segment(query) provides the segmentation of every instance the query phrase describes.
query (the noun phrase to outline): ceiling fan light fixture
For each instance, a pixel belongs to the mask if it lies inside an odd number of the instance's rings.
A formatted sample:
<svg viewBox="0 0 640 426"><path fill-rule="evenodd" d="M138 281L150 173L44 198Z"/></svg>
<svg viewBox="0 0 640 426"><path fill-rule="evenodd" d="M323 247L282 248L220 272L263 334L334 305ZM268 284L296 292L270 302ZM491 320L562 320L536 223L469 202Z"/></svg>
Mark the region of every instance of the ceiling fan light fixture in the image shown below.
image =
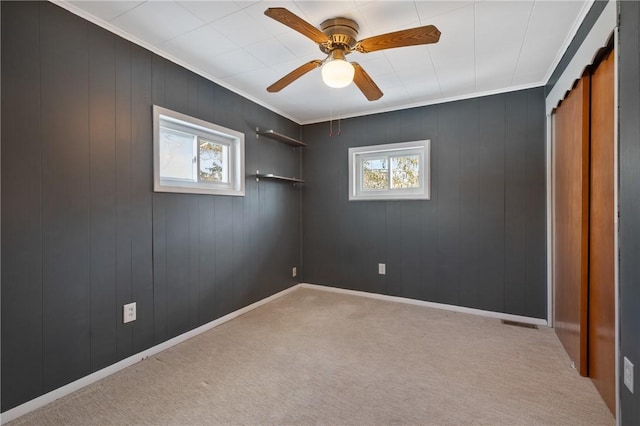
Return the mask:
<svg viewBox="0 0 640 426"><path fill-rule="evenodd" d="M333 59L323 65L321 71L323 82L328 86L334 88L342 88L348 86L353 81L355 70L352 64L342 59Z"/></svg>

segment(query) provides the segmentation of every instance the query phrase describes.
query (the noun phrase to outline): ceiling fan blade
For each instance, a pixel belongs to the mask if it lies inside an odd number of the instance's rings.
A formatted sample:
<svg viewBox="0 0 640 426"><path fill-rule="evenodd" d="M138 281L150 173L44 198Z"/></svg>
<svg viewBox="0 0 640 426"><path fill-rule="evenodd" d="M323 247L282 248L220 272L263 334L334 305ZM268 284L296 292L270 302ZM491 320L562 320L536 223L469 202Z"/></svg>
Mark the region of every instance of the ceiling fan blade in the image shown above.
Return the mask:
<svg viewBox="0 0 640 426"><path fill-rule="evenodd" d="M278 7L276 8L268 8L264 13L264 14L277 21L299 32L317 43L325 43L330 40L323 32L306 21L294 14L285 8Z"/></svg>
<svg viewBox="0 0 640 426"><path fill-rule="evenodd" d="M267 88L267 91L273 93L278 92L305 74L320 66L323 62L320 60L314 60L309 62L302 65L280 79Z"/></svg>
<svg viewBox="0 0 640 426"><path fill-rule="evenodd" d="M351 62L355 70L353 82L361 91L369 101L373 101L377 100L383 96L383 93L371 78L361 66L357 63Z"/></svg>
<svg viewBox="0 0 640 426"><path fill-rule="evenodd" d="M416 45L429 44L438 42L441 33L436 27L432 25L393 32L367 38L360 41L356 44L355 50L365 53L386 49L401 47Z"/></svg>

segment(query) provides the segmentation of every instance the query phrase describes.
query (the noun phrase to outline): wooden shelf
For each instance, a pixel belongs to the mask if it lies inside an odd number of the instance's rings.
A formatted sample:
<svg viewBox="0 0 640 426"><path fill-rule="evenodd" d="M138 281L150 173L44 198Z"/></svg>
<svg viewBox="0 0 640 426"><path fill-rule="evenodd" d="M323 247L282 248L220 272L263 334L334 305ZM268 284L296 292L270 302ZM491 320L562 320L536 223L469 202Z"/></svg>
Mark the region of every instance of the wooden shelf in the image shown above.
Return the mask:
<svg viewBox="0 0 640 426"><path fill-rule="evenodd" d="M298 140L282 134L270 129L271 130L259 130L259 128L256 128L256 134L264 136L295 147L303 147L308 145Z"/></svg>
<svg viewBox="0 0 640 426"><path fill-rule="evenodd" d="M265 179L274 180L293 183L307 183L304 180L293 177L289 177L281 176L269 173L262 173L256 172L255 176L257 181L259 181L259 179Z"/></svg>

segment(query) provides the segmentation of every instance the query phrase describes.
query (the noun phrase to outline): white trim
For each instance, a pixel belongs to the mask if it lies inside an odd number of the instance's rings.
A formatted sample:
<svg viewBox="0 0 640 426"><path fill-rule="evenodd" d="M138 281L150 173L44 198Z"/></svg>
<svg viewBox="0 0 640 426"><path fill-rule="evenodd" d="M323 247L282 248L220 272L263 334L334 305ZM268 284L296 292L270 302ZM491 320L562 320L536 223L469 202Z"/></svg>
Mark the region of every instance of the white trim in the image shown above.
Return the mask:
<svg viewBox="0 0 640 426"><path fill-rule="evenodd" d="M133 365L147 358L172 347L189 339L229 321L270 302L294 291L300 285L295 285L273 295L230 313L217 319L129 357L105 368L95 372L20 405L0 414L0 424L4 424L50 403L60 398Z"/></svg>
<svg viewBox="0 0 640 426"><path fill-rule="evenodd" d="M367 116L381 113L398 111L432 105L447 103L461 100L472 99L499 94L508 93L545 86L547 80L542 81L491 90L477 92L444 98L440 98L432 100L422 101L409 104L398 105L369 110L362 112L348 113L340 115L336 115L330 116L332 120L344 119L358 117ZM317 118L299 122L295 120L298 124L303 125L314 124L328 122L330 117L324 118Z"/></svg>
<svg viewBox="0 0 640 426"><path fill-rule="evenodd" d="M535 318L471 308L425 301L401 297L366 292L306 283L299 283L298 287L332 292L370 298L378 300L388 301L425 307L455 312L468 314L491 318L513 321L534 325L547 326L547 322L545 319Z"/></svg>
<svg viewBox="0 0 640 426"><path fill-rule="evenodd" d="M614 31L614 48L613 52L614 56L614 301L615 323L615 375L616 425L621 426L620 376L620 326L619 293L619 261L620 257L619 246L619 138L619 118L618 114L619 102L619 47L619 29L617 26Z"/></svg>
<svg viewBox="0 0 640 426"><path fill-rule="evenodd" d="M545 102L545 108L546 114L550 114L571 88L576 80L580 78L586 66L592 63L594 58L600 49L605 46L612 32L617 25L617 8L615 0L609 0L603 11L567 66L550 92L547 96Z"/></svg>
<svg viewBox="0 0 640 426"><path fill-rule="evenodd" d="M554 321L554 306L553 297L554 293L553 282L553 223L554 216L553 191L555 187L553 169L552 141L554 132L553 125L554 121L552 115L546 115L546 201L546 232L547 254L547 319L549 327L553 327Z"/></svg>

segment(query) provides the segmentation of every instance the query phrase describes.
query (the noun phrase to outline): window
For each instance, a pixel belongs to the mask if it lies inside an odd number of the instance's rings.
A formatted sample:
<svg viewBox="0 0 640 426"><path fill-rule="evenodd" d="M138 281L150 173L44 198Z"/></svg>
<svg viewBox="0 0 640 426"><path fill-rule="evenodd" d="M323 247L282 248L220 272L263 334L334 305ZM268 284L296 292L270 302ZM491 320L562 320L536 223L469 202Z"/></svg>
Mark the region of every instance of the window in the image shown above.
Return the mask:
<svg viewBox="0 0 640 426"><path fill-rule="evenodd" d="M154 105L154 190L158 192L172 192L244 196L244 134Z"/></svg>
<svg viewBox="0 0 640 426"><path fill-rule="evenodd" d="M349 200L419 199L430 199L430 179L429 156L430 140L361 147L349 148Z"/></svg>

